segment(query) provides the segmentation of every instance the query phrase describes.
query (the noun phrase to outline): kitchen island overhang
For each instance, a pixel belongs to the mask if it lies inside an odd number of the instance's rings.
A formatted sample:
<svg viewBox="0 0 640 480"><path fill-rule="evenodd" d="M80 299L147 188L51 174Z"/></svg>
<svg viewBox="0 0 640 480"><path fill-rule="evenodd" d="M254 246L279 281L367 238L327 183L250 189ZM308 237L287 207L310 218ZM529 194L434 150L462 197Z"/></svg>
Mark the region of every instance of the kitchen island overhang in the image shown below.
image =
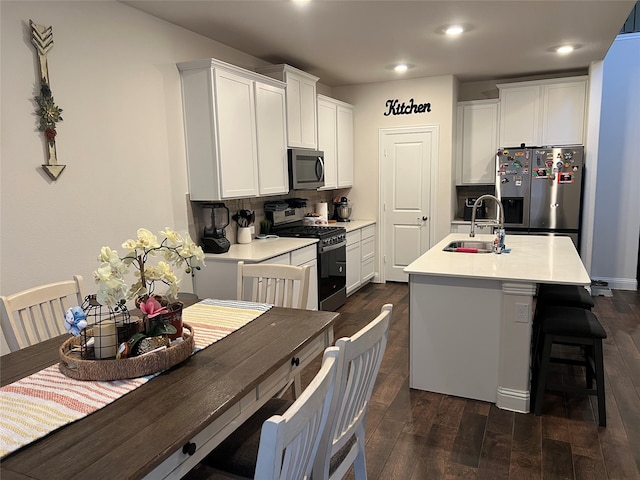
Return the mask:
<svg viewBox="0 0 640 480"><path fill-rule="evenodd" d="M410 387L496 403L499 408L528 413L530 405L530 352L534 299L538 283L589 285L590 279L570 238L557 236L507 235L506 244L512 251L504 254L448 252L442 250L451 242L470 239L466 234L450 234L403 270L409 274L410 296ZM493 242L493 235L477 235L474 240Z"/></svg>

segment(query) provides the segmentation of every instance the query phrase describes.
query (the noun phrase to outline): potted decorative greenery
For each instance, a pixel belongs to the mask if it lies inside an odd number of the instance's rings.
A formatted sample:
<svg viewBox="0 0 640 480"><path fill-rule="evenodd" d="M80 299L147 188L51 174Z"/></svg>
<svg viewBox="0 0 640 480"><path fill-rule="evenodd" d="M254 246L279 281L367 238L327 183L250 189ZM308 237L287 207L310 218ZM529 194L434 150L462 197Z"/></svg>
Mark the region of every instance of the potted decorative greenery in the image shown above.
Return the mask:
<svg viewBox="0 0 640 480"><path fill-rule="evenodd" d="M121 246L128 252L121 258L116 250L103 246L98 257L100 265L94 273L94 278L97 285L97 301L102 305L113 307L124 305L127 301L134 300L144 315L145 323L144 327L146 335L163 334L171 334L175 335L179 333L168 325L170 317L176 317L175 312L181 317L182 304L177 301L179 281L172 267L182 267L186 273L191 273L193 269L200 269L200 264L204 265L204 254L202 248L195 244L188 234L182 236L168 227L159 233L165 237L161 242L151 231L141 227L137 232L137 238L125 241ZM131 285L127 285L125 277L133 266L136 280ZM156 292L156 283L169 286L161 295ZM158 258L156 264L151 261ZM152 319L160 319L153 323Z"/></svg>

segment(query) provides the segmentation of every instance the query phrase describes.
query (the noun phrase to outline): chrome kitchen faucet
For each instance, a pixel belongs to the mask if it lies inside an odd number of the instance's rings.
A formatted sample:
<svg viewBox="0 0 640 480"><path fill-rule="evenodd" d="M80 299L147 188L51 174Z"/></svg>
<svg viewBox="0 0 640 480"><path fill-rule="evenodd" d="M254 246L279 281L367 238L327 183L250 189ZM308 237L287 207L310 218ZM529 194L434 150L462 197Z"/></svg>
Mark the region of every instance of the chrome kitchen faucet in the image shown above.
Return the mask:
<svg viewBox="0 0 640 480"><path fill-rule="evenodd" d="M476 215L476 207L478 206L479 202L485 199L493 199L497 205L499 209L500 215L499 227L502 231L504 228L504 213L503 206L501 202L498 198L494 196L489 194L485 194L477 198L474 203L472 212L471 225L471 229L469 235L471 237L475 237ZM494 224L496 222L491 222Z"/></svg>

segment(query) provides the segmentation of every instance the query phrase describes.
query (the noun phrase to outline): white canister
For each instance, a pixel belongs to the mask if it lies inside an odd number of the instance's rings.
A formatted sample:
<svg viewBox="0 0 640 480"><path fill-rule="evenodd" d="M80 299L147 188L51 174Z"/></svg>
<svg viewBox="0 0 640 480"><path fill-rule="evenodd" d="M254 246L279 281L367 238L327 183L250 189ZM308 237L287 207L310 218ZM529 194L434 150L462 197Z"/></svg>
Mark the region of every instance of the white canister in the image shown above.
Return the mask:
<svg viewBox="0 0 640 480"><path fill-rule="evenodd" d="M315 212L320 215L321 223L325 223L328 219L328 206L327 202L320 202L315 204Z"/></svg>
<svg viewBox="0 0 640 480"><path fill-rule="evenodd" d="M237 243L242 244L247 244L251 243L252 240L251 229L250 227L238 227L237 232Z"/></svg>

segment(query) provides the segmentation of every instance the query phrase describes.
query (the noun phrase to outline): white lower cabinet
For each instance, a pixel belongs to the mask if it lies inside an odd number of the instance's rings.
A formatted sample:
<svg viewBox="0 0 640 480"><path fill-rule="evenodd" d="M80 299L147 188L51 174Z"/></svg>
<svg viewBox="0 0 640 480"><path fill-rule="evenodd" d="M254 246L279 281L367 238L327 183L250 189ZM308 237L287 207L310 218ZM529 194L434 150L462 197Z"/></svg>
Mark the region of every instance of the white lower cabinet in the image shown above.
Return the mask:
<svg viewBox="0 0 640 480"><path fill-rule="evenodd" d="M346 278L346 283L347 295L350 295L363 285L370 281L375 275L375 225L370 225L347 233L346 260L347 267Z"/></svg>
<svg viewBox="0 0 640 480"><path fill-rule="evenodd" d="M206 256L206 268L195 272L194 283L194 292L199 298L232 299L237 299L237 261L229 260L219 260L212 254ZM280 255L270 258L258 263L280 264L300 266L307 265L311 266L309 294L307 308L313 310L318 310L318 290L316 245L314 244Z"/></svg>
<svg viewBox="0 0 640 480"><path fill-rule="evenodd" d="M314 245L290 252L290 264L296 266L310 266L309 295L307 305L307 309L312 310L318 310L318 277L317 254L317 250L315 245Z"/></svg>
<svg viewBox="0 0 640 480"><path fill-rule="evenodd" d="M362 229L361 234L361 283L364 284L373 278L375 274L375 227L373 224Z"/></svg>
<svg viewBox="0 0 640 480"><path fill-rule="evenodd" d="M361 284L361 229L347 233L346 260L346 292L348 296L355 291Z"/></svg>

